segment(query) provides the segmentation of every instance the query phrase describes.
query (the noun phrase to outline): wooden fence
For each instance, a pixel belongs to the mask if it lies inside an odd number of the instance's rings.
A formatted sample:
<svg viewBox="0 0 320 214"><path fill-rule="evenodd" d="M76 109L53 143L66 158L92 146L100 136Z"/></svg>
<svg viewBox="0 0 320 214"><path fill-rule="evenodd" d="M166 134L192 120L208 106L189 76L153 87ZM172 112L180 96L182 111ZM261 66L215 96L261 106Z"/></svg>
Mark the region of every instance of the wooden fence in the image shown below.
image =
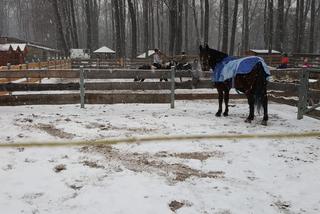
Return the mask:
<svg viewBox="0 0 320 214"><path fill-rule="evenodd" d="M28 83L24 82L16 83L0 83L0 92L8 93L19 92L25 94L0 96L0 105L26 105L49 104L101 104L124 103L172 103L172 99L213 99L218 97L216 93L209 91L206 93L197 93L197 89L213 89L209 72L205 72L199 84L193 85L191 71L155 70L125 69L45 69L42 70L13 70L0 72L0 78L37 78L41 79L46 78L57 78L60 80L56 83ZM268 88L269 99L276 102L298 106L300 82L300 76L303 70L299 69L287 69L283 70L271 70L274 79L269 83ZM314 73L312 71L308 77L313 78L313 82L308 83L307 98L315 103L319 102L320 96L320 73ZM160 82L156 81L148 82L132 82L135 77L159 80L162 77L168 78L169 82ZM246 97L241 94L231 94L231 99L242 99ZM176 93L176 89L196 89L191 90L186 93ZM319 111L313 111L313 114L320 117ZM83 93L84 97L80 95L81 88ZM39 92L39 94L33 94L29 92Z"/></svg>
<svg viewBox="0 0 320 214"><path fill-rule="evenodd" d="M51 69L65 69L70 68L71 64L71 61L68 59L65 59L61 60L54 60L38 62L26 63L27 64L14 65L0 66L0 73L1 71L10 70L16 70L35 69L44 69L42 68Z"/></svg>
<svg viewBox="0 0 320 214"><path fill-rule="evenodd" d="M298 113L297 117L298 119L302 119L304 114L311 112L318 108L320 108L320 94L316 94L315 97L313 96L314 90L310 90L310 77L312 74L319 75L320 77L320 69L303 69L300 75L299 99L298 104ZM319 82L320 78L317 79Z"/></svg>

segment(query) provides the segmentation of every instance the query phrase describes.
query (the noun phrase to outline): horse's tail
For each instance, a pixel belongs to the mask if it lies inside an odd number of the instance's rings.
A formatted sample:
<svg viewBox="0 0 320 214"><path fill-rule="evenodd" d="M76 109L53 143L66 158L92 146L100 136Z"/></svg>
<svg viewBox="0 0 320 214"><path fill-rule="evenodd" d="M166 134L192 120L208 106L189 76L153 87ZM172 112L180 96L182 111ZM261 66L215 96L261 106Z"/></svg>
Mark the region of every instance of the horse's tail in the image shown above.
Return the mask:
<svg viewBox="0 0 320 214"><path fill-rule="evenodd" d="M254 94L255 100L255 105L259 114L260 114L261 107L263 106L263 101L266 95L266 88L267 82L265 73L264 68L261 62L258 62L255 69L256 69L256 76L255 87L256 89Z"/></svg>

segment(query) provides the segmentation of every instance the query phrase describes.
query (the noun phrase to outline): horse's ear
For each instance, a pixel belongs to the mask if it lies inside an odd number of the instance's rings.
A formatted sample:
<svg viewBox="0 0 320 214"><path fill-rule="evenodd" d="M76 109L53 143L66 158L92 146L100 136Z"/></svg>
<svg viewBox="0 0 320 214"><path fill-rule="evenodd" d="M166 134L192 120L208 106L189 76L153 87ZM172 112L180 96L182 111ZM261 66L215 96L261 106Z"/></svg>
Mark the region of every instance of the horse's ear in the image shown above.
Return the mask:
<svg viewBox="0 0 320 214"><path fill-rule="evenodd" d="M206 42L205 47L207 49L209 49L209 46Z"/></svg>

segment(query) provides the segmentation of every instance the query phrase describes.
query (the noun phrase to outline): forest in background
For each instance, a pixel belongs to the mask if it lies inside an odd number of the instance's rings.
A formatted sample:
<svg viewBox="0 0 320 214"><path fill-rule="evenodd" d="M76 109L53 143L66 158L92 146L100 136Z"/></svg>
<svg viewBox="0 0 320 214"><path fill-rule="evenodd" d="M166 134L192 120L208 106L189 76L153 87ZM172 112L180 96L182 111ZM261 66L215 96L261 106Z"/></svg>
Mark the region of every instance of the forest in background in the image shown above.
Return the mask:
<svg viewBox="0 0 320 214"><path fill-rule="evenodd" d="M70 48L86 48L93 50L105 45L116 50L118 56L127 57L135 57L139 54L149 49L159 48L162 52L172 55L184 52L191 54L197 53L199 44L207 43L215 48L234 55L238 55L251 48L256 49L270 49L291 53L320 53L320 0L314 0L66 0L0 0L0 36L16 37L28 41L38 42L61 50L67 54Z"/></svg>

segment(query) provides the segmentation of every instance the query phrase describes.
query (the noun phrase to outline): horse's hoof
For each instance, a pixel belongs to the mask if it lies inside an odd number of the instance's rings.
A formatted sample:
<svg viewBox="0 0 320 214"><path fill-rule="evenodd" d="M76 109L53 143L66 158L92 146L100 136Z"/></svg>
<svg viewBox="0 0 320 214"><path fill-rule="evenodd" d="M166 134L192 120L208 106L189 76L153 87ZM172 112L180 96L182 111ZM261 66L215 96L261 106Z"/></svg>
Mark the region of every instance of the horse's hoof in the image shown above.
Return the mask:
<svg viewBox="0 0 320 214"><path fill-rule="evenodd" d="M252 121L252 119L248 119L248 117L245 121L245 123L251 123Z"/></svg>
<svg viewBox="0 0 320 214"><path fill-rule="evenodd" d="M221 117L221 112L218 112L214 115L217 117Z"/></svg>
<svg viewBox="0 0 320 214"><path fill-rule="evenodd" d="M266 126L267 126L267 121L266 120L262 120L261 125Z"/></svg>
<svg viewBox="0 0 320 214"><path fill-rule="evenodd" d="M229 116L228 115L228 112L224 112L223 115L225 117Z"/></svg>

